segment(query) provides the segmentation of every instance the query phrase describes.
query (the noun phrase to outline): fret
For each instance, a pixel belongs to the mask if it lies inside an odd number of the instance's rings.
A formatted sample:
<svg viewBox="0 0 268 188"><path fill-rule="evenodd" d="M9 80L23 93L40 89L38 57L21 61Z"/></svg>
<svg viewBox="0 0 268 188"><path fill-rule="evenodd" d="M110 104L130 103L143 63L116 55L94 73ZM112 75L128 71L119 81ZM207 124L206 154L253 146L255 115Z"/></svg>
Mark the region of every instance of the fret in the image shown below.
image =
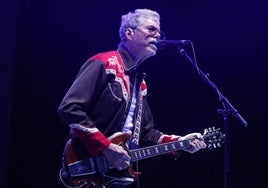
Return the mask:
<svg viewBox="0 0 268 188"><path fill-rule="evenodd" d="M136 161L137 158L138 160L138 156L136 151L131 151L133 152L130 152L131 159L134 161Z"/></svg>
<svg viewBox="0 0 268 188"><path fill-rule="evenodd" d="M141 150L143 151L143 155L146 156L145 150Z"/></svg>
<svg viewBox="0 0 268 188"><path fill-rule="evenodd" d="M165 150L168 151L168 145L164 145Z"/></svg>
<svg viewBox="0 0 268 188"><path fill-rule="evenodd" d="M135 154L135 158L138 158L138 156L136 152L132 152Z"/></svg>
<svg viewBox="0 0 268 188"><path fill-rule="evenodd" d="M150 155L151 155L150 149L146 149L149 156Z"/></svg>
<svg viewBox="0 0 268 188"><path fill-rule="evenodd" d="M155 150L158 155L159 152L158 147L154 147Z"/></svg>
<svg viewBox="0 0 268 188"><path fill-rule="evenodd" d="M164 146L162 145L161 144L158 148L159 152L158 154L162 154L164 150Z"/></svg>
<svg viewBox="0 0 268 188"><path fill-rule="evenodd" d="M173 142L171 145L173 150L176 150L175 144Z"/></svg>
<svg viewBox="0 0 268 188"><path fill-rule="evenodd" d="M142 156L140 152L140 149L138 152L140 158L142 158Z"/></svg>

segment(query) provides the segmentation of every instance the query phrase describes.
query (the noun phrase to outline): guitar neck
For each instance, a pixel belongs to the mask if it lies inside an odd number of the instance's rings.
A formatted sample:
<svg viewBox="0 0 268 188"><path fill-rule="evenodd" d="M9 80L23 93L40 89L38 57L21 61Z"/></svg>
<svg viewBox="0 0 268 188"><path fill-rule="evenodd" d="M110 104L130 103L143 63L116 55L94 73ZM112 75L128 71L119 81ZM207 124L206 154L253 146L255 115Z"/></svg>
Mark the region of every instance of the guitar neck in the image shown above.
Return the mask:
<svg viewBox="0 0 268 188"><path fill-rule="evenodd" d="M129 153L133 162L152 157L157 156L175 151L185 148L190 147L190 145L191 139L188 140L178 141L162 144L150 146L143 148L136 149L134 150L130 150Z"/></svg>
<svg viewBox="0 0 268 188"><path fill-rule="evenodd" d="M186 148L191 147L191 142L195 139L189 139L185 140L170 142L162 144L150 146L144 148L140 148L128 151L133 162L144 159L168 153L182 149ZM221 147L221 143L225 143L224 142L225 135L220 132L220 129L216 129L213 127L211 128L205 129L203 136L204 141L207 145L207 148L211 149Z"/></svg>

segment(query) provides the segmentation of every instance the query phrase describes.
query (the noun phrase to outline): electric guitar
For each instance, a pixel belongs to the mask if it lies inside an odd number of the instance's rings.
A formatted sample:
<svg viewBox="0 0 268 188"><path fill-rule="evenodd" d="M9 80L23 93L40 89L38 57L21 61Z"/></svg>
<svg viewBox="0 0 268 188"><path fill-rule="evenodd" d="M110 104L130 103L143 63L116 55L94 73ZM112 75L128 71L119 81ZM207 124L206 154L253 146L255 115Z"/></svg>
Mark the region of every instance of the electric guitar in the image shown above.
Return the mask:
<svg viewBox="0 0 268 188"><path fill-rule="evenodd" d="M128 146L131 141L131 136L125 133L116 133L109 138L112 143L122 146L128 153L131 158L131 164L129 168L122 170L118 170L109 163L103 155L95 157L90 156L79 140L78 138L72 138L68 140L65 146L63 156L63 168L60 170L59 175L61 182L65 187L70 188L110 188L108 187L115 184L128 185L134 182L139 177L140 173L135 171L132 167L133 162L173 152L190 147L190 144L193 139L172 142L149 146L144 148L128 149ZM225 135L220 132L220 129L216 129L213 127L204 130L203 137L208 149L219 148L224 141Z"/></svg>

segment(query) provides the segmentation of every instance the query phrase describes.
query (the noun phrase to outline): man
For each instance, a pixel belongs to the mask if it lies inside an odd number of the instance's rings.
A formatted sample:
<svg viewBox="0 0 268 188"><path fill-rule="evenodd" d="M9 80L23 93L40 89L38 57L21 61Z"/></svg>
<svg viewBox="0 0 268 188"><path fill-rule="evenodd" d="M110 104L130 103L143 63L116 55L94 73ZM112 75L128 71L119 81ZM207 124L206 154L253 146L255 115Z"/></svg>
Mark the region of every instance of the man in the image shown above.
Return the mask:
<svg viewBox="0 0 268 188"><path fill-rule="evenodd" d="M160 38L160 17L157 12L147 9L138 9L122 16L120 29L119 32L121 40L117 50L108 52L100 53L90 58L82 66L75 80L63 99L58 109L59 116L63 122L69 126L71 131L70 136L78 139L85 149L87 153L94 157L103 156L109 163L113 167L119 171L129 168L132 160L126 148L119 144L112 141L111 136L117 132L121 132L125 135L130 135L131 141L128 145L155 144L159 144L179 140L192 139L190 146L183 150L193 153L201 149L207 147L200 133L192 133L185 136L168 135L162 133L154 128L153 118L147 100L147 88L142 67L145 60L155 55L157 51L157 43ZM75 173L70 176L80 176L73 164L78 164L72 161L67 162L66 173ZM118 180L115 184L111 183L112 186L117 187L121 186ZM89 183L93 185L97 187L95 183L90 180ZM86 172L80 175L91 174ZM95 165L91 168L95 169Z"/></svg>

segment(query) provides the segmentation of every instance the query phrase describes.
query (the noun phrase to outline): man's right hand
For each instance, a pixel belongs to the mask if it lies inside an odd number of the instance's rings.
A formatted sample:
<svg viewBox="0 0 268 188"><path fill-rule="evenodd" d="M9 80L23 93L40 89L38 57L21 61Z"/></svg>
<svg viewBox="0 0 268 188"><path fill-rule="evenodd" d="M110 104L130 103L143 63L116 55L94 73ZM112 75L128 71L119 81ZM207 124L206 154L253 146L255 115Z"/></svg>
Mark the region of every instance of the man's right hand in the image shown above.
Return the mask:
<svg viewBox="0 0 268 188"><path fill-rule="evenodd" d="M130 165L130 157L125 149L121 146L111 143L103 152L103 153L106 158L116 169L120 170L128 168Z"/></svg>

